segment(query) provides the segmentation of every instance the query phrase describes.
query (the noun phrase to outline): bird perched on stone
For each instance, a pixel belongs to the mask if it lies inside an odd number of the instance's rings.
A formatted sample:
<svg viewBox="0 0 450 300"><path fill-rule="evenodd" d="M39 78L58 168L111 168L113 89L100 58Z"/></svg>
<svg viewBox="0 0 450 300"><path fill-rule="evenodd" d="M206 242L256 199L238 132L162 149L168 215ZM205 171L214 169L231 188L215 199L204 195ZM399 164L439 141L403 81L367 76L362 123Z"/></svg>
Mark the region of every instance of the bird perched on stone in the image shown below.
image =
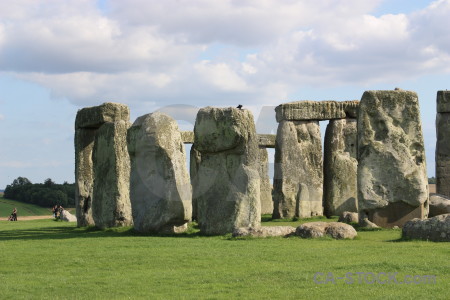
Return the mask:
<svg viewBox="0 0 450 300"><path fill-rule="evenodd" d="M242 109L243 106L240 104L236 107L239 109Z"/></svg>

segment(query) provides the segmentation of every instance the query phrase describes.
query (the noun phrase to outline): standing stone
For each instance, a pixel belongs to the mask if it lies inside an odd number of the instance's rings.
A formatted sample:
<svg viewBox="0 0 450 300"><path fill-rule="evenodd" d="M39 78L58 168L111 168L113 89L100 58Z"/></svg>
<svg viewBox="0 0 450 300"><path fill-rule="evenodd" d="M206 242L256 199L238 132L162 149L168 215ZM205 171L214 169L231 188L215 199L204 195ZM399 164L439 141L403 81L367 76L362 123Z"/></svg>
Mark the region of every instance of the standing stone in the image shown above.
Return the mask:
<svg viewBox="0 0 450 300"><path fill-rule="evenodd" d="M109 122L102 125L98 130L96 134L93 153L93 161L95 178L94 179L93 199L96 199L92 204L92 213L95 225L100 228L106 228L120 226L128 226L132 225L132 218L129 191L130 163L127 147L126 137L128 128L130 124L124 121L118 121L113 123Z"/></svg>
<svg viewBox="0 0 450 300"><path fill-rule="evenodd" d="M266 148L259 148L259 167L258 169L260 177L260 194L261 210L261 214L272 214L273 210L272 192L272 188L269 176L268 169L269 160L268 159L268 153Z"/></svg>
<svg viewBox="0 0 450 300"><path fill-rule="evenodd" d="M75 181L76 185L75 192L76 206L77 226L80 227L94 225L94 221L92 215L92 197L94 177L92 156L95 136L97 129L88 129L80 128L75 130Z"/></svg>
<svg viewBox="0 0 450 300"><path fill-rule="evenodd" d="M99 128L105 123L110 122L110 123L122 120L128 122L129 120L129 109L126 105L108 102L98 106L84 108L78 111L76 116L75 125L75 181L76 185L75 190L75 195L77 222L78 227L91 225L95 225L92 212L94 181L95 174L94 173L93 153L95 137Z"/></svg>
<svg viewBox="0 0 450 300"><path fill-rule="evenodd" d="M330 120L326 130L324 148L324 214L328 217L341 215L344 211L354 212L358 212L357 199L357 162L356 155L357 133L357 120L352 118L338 120Z"/></svg>
<svg viewBox="0 0 450 300"><path fill-rule="evenodd" d="M195 136L193 147L198 153L198 164L196 168L197 177L193 184L193 197L197 204L197 218L202 233L211 235L218 234L232 233L234 229L241 227L259 227L261 211L260 200L260 179L258 171L259 158L258 151L258 142L253 117L250 111L233 108L219 108L207 107L199 110L194 128Z"/></svg>
<svg viewBox="0 0 450 300"><path fill-rule="evenodd" d="M425 160L424 146L417 93L408 91L398 90L394 91L367 91L363 94L359 110L358 125L358 200L360 219L367 217L372 222L382 227L402 226L405 222L413 218L425 218L428 212L428 187Z"/></svg>
<svg viewBox="0 0 450 300"><path fill-rule="evenodd" d="M131 161L130 190L130 195L135 229L140 232L179 232L187 228L186 223L191 220L192 206L191 199L192 195L190 182L186 164L186 156L183 141L176 121L164 113L156 112L139 117L128 131L128 149Z"/></svg>
<svg viewBox="0 0 450 300"><path fill-rule="evenodd" d="M191 147L190 154L190 175L191 183L192 187L196 186L199 187L200 185L198 182L198 174L197 176L199 166L201 162L201 155L199 151L198 151L193 147ZM192 220L194 220L198 221L197 214L197 199L196 197L192 197Z"/></svg>
<svg viewBox="0 0 450 300"><path fill-rule="evenodd" d="M436 129L436 136L437 136L435 161L436 163L436 193L450 197L450 91L438 91L437 96L437 106Z"/></svg>
<svg viewBox="0 0 450 300"><path fill-rule="evenodd" d="M322 201L323 179L322 151L320 130L318 121L281 121L278 127L275 150L274 199L274 207L273 218L287 218L298 217L305 218L313 216L319 216L323 214Z"/></svg>

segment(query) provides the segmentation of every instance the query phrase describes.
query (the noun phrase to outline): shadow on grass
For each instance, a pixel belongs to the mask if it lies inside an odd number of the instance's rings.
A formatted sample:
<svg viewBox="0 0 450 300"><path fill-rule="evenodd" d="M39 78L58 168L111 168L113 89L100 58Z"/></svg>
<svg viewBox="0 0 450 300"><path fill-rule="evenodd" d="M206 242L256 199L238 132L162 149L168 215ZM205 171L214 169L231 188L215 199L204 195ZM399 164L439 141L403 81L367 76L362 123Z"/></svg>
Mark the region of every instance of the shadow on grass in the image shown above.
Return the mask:
<svg viewBox="0 0 450 300"><path fill-rule="evenodd" d="M207 235L200 233L197 224L190 223L187 231L183 233L167 233L163 234L159 233L144 233L138 232L132 227L118 227L106 229L100 229L93 226L80 228L68 226L52 226L21 229L22 228L15 229L11 228L0 232L0 240L6 241L11 240L52 240L78 238L94 238L117 237L140 237L144 236L155 237L165 237L188 238L206 237Z"/></svg>

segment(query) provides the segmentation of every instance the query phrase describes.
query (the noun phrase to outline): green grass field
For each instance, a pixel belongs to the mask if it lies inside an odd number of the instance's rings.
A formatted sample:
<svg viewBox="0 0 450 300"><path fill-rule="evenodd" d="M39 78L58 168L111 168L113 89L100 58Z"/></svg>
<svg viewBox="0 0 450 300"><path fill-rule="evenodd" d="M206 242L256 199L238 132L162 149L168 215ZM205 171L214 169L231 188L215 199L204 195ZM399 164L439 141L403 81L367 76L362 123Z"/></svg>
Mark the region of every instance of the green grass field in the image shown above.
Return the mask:
<svg viewBox="0 0 450 300"><path fill-rule="evenodd" d="M0 293L2 299L14 298L99 299L133 299L137 298L156 299L325 299L417 299L447 299L450 288L450 248L448 243L437 243L422 241L400 241L401 230L360 231L356 240L333 240L329 239L307 240L294 237L257 239L253 238L235 239L228 236L207 237L199 235L195 228L191 228L190 233L177 236L154 236L137 234L130 227L100 231L92 228L76 228L74 224L45 220L15 222L0 221ZM313 279L317 271L326 274L331 271L336 278L345 276L347 272L383 273L398 272L396 279L402 282L405 275L436 275L436 284L397 284L393 282L368 284L364 280L358 284L358 275L354 275L354 284L348 284L341 280L324 284L315 283ZM284 225L284 222L265 222L265 225ZM318 282L324 282L327 275L315 277Z"/></svg>
<svg viewBox="0 0 450 300"><path fill-rule="evenodd" d="M21 216L34 216L47 215L51 215L52 213L50 208L44 208L40 206L31 204L24 203L16 201L3 198L3 196L0 196L0 217L8 217L11 213L15 206L18 211L18 219Z"/></svg>

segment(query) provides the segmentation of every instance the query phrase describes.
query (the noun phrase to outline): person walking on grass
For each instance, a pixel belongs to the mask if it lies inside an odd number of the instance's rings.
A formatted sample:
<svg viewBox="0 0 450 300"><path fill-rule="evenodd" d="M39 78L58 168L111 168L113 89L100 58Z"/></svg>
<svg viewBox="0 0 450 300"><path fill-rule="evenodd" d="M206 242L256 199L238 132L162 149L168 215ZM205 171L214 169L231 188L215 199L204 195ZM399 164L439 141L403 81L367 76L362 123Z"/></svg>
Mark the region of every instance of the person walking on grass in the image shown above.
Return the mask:
<svg viewBox="0 0 450 300"><path fill-rule="evenodd" d="M11 217L12 215L12 221L17 221L17 210L18 209L14 208Z"/></svg>

